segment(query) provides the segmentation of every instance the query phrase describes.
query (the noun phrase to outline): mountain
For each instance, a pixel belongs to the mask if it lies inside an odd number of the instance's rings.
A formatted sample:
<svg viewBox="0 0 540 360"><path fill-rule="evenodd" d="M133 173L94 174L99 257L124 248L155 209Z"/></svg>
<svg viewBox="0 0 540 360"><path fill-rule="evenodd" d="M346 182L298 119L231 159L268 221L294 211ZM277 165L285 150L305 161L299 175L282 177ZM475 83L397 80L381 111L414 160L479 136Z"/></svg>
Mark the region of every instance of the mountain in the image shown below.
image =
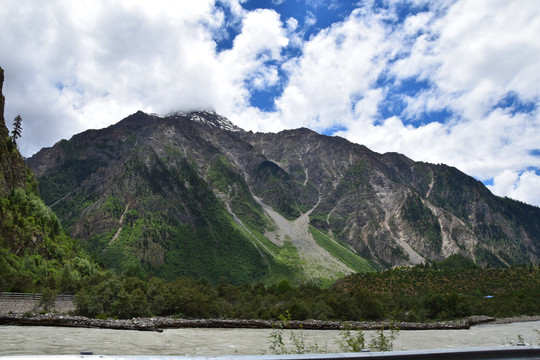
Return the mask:
<svg viewBox="0 0 540 360"><path fill-rule="evenodd" d="M214 282L223 277L234 283L288 280L295 282L316 281L326 284L347 274L444 259L454 254L466 256L481 265L504 266L522 263L539 263L540 250L540 209L505 198L496 197L481 183L452 167L418 162L396 153L379 154L341 138L321 135L305 128L272 133L246 132L214 112L197 111L160 116L138 112L105 129L89 130L42 150L26 161L38 178L42 196L74 238L80 239L105 266L121 271L150 273L167 278L182 276L205 277Z"/></svg>
<svg viewBox="0 0 540 360"><path fill-rule="evenodd" d="M84 276L80 274L92 275L99 268L86 257L78 252L76 245L63 230L57 217L44 203L39 195L37 182L33 173L27 166L17 147L15 139L9 136L9 132L5 124L4 113L5 99L2 92L4 76L3 68L0 68L0 290L5 291L33 291L46 288L58 289L67 292L73 291L74 279Z"/></svg>

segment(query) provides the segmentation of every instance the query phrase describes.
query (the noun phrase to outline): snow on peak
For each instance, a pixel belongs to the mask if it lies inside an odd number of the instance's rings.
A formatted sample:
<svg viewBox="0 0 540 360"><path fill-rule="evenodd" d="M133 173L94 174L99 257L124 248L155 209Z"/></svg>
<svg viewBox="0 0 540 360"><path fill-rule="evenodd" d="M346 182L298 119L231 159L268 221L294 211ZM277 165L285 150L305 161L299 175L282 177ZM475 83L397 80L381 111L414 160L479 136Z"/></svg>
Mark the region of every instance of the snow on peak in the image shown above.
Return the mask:
<svg viewBox="0 0 540 360"><path fill-rule="evenodd" d="M236 132L242 132L243 130L232 123L229 119L214 112L202 111L197 111L195 112L191 112L186 115L193 121L203 124L205 124L219 128L229 131Z"/></svg>
<svg viewBox="0 0 540 360"><path fill-rule="evenodd" d="M227 118L212 111L190 111L188 112L179 112L173 113L167 116L180 116L189 118L192 121L202 124L204 124L222 129L227 131L236 132L243 132L244 130L235 125Z"/></svg>

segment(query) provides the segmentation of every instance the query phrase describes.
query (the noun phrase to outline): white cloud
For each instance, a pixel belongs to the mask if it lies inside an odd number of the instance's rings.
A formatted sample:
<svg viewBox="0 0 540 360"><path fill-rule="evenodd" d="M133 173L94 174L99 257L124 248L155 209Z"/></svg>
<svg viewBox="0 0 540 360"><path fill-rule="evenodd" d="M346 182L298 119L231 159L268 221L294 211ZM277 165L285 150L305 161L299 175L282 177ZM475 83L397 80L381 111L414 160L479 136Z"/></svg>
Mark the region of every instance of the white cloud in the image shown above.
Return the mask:
<svg viewBox="0 0 540 360"><path fill-rule="evenodd" d="M220 53L217 58L219 73L219 78L221 83L219 96L215 101L215 108L218 112L230 117L240 126L246 129L255 130L259 127L256 123L264 121L264 118L247 119L244 112L252 112L249 104L250 90L270 87L276 84L279 79L276 65L268 64L268 62L281 60L281 52L283 47L287 46L288 40L278 14L272 10L263 10L259 9L246 14L243 23L241 32L234 40L232 49Z"/></svg>
<svg viewBox="0 0 540 360"><path fill-rule="evenodd" d="M414 15L408 16L405 20L403 27L403 32L408 36L414 36L419 32L424 30L429 24L432 18L432 14L425 12L421 12Z"/></svg>
<svg viewBox="0 0 540 360"><path fill-rule="evenodd" d="M512 115L492 107L509 93L514 93L526 101L532 101L539 105L540 62L540 46L536 34L540 33L540 5L534 1L476 1L472 2L462 1L455 4L446 16L435 22L434 29L436 35L428 51L420 50L412 57L425 55L426 63L418 63L420 67L431 69L431 73L425 77L434 82L437 90L433 95L438 97L439 108L447 107L462 115L462 121L469 127L470 135L477 142L468 144L473 152L486 147L492 152L489 162L505 166L522 166L519 157L536 146L531 142L536 142L540 137L540 120L537 114L528 115L518 114ZM501 164L497 157L513 155L512 161ZM493 142L498 143L504 147L491 146Z"/></svg>
<svg viewBox="0 0 540 360"><path fill-rule="evenodd" d="M540 7L537 1L462 1L455 4L447 15L436 22L433 29L439 34L434 51L437 55L433 58L440 66L434 78L435 83L444 91L455 94L457 101L454 106L468 117L482 116L487 108L498 102L508 91L516 91L523 99L534 100L539 96L538 85L540 78L539 64L540 52L540 45L537 40L537 35L540 31Z"/></svg>
<svg viewBox="0 0 540 360"><path fill-rule="evenodd" d="M505 170L494 178L493 185L487 187L495 194L501 196L505 196L525 202L538 206L540 206L540 192L537 190L540 189L540 177L534 171L526 171L520 174L521 173L515 171Z"/></svg>
<svg viewBox="0 0 540 360"><path fill-rule="evenodd" d="M379 151L398 151L406 154L416 160L447 163L483 180L488 180L506 171L519 174L529 167L540 167L540 157L531 155L530 150L537 149L540 136L540 116L538 110L540 103L539 71L540 47L537 36L540 31L540 4L535 1L457 1L441 15L435 12L418 14L407 19L402 27L393 34L407 44L413 38L412 47L400 47L401 58L391 66L390 74L395 75L398 83L403 79L412 78L429 81L431 88L413 96L404 97L407 103L403 119L391 118L379 126L355 128L344 134L352 140L361 141ZM452 116L444 122L424 125L404 125L402 121L419 118L419 114L443 110L451 111ZM513 94L521 101L533 103L537 110L503 109L494 106L509 94ZM516 191L512 192L525 202L528 197L532 203L535 195Z"/></svg>
<svg viewBox="0 0 540 360"><path fill-rule="evenodd" d="M288 84L276 102L280 117L286 127L308 126L318 131L340 125L347 128L337 134L381 152L394 151L404 153L416 160L450 164L482 180L488 180L506 170L521 172L529 166L540 167L540 157L531 155L530 150L537 149L540 136L540 118L538 112L494 108L507 94L516 94L523 101L533 102L539 107L540 45L536 38L540 31L540 5L534 1L486 1L442 3L431 11L409 16L401 26L393 27L382 21L388 13L372 13L367 8L359 9L342 22L322 31L304 43L302 55L283 65L290 75ZM402 97L408 103L402 117L379 118L378 109L391 87L408 78L415 78L426 81L432 87L415 95ZM421 114L445 110L451 115L446 121L417 124ZM377 79L386 73L396 78L396 84L379 85ZM410 125L403 122L413 120ZM522 193L520 199L527 199Z"/></svg>
<svg viewBox="0 0 540 360"><path fill-rule="evenodd" d="M410 4L427 5L426 11L410 15L398 26L395 11L405 1L388 0L388 10L373 9L374 2L363 2L345 19L305 38L307 28L316 24L317 18L308 8L296 18L283 19L273 10L246 11L243 7L244 0L192 1L156 0L150 3L142 0L97 0L63 1L5 0L0 8L0 64L5 70L6 118L9 123L17 113L23 116L23 135L19 142L25 156L85 129L105 127L138 110L160 113L201 108L216 110L247 130L270 131L306 126L319 131L331 128L346 128L338 134L380 152L397 151L414 159L452 165L482 180L496 178L492 190L530 202L537 201L533 192L524 191L536 178L526 170L540 167L540 156L535 156L540 138L540 46L540 4L536 0L406 1ZM381 119L380 107L398 86L411 79L423 80L429 86L418 94L397 95L406 105L403 113ZM250 105L252 91L272 92L277 90L274 112L265 112ZM515 101L529 104L527 109L495 107L510 94ZM422 114L447 110L449 119L425 123ZM216 43L231 39L229 48L223 51ZM517 173L512 187L503 180ZM313 10L323 3L317 0L309 3Z"/></svg>
<svg viewBox="0 0 540 360"><path fill-rule="evenodd" d="M261 88L275 85L279 80L277 66L267 62L280 59L281 49L289 43L278 14L271 10L244 11L239 1L231 0L223 1L233 14L232 23L237 24L241 31L234 39L232 49L219 53L213 37L225 32L224 12L216 8L213 1L180 2L174 1L119 1L37 2L29 0L15 1L9 0L0 7L0 47L4 50L0 54L0 64L5 70L6 119L21 113L23 120L23 136L19 143L24 154L29 155L45 146L89 128L100 128L116 122L139 109L163 114L178 110L202 109L214 109L230 116L249 106L249 88Z"/></svg>
<svg viewBox="0 0 540 360"><path fill-rule="evenodd" d="M215 45L211 37L209 23L216 13L216 23L221 21L210 0L190 3L171 1L124 1L35 2L27 1L4 1L0 15L0 46L3 50L0 56L0 63L5 71L6 118L18 113L23 116L23 136L20 142L23 153L29 155L43 147L88 128L99 128L113 123L139 109L158 112L166 112L182 107L211 107L217 94L214 90L217 84L215 73L216 64Z"/></svg>
<svg viewBox="0 0 540 360"><path fill-rule="evenodd" d="M316 24L317 20L317 19L314 13L310 11L308 11L304 19L304 27L307 28L308 28Z"/></svg>
<svg viewBox="0 0 540 360"><path fill-rule="evenodd" d="M288 127L307 126L319 130L341 124L347 124L352 118L352 109L356 107L358 101L365 97L385 66L384 59L385 53L392 50L385 38L387 31L381 23L381 19L374 14L367 15L359 11L355 11L343 22L323 30L304 44L302 57L291 60L282 67L289 73L288 83L282 95L275 101L283 122Z"/></svg>
<svg viewBox="0 0 540 360"><path fill-rule="evenodd" d="M287 31L290 33L294 32L297 28L298 26L298 22L295 18L291 17L287 19L286 22Z"/></svg>
<svg viewBox="0 0 540 360"><path fill-rule="evenodd" d="M480 117L509 92L515 92L523 99L530 101L537 101L540 94L538 86L540 79L540 65L537 59L540 58L540 45L537 40L537 35L540 31L540 7L537 1L497 1L480 0L476 1L458 1L451 7L446 15L430 22L426 15L422 15L421 21L413 21L414 26L408 26L410 21L406 22L406 29L416 29L418 25L427 24L423 29L428 31L416 39L409 55L394 64L393 71L400 78L417 76L421 79L429 79L445 97L442 106L447 106L469 118Z"/></svg>

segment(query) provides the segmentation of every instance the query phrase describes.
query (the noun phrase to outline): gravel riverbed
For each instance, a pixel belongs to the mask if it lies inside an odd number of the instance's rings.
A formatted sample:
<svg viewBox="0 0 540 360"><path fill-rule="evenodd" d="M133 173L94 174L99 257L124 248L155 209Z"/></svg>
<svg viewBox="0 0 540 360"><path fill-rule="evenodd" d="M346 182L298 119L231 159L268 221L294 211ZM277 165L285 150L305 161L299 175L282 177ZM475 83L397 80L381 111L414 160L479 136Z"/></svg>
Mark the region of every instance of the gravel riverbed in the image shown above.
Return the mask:
<svg viewBox="0 0 540 360"><path fill-rule="evenodd" d="M167 328L271 328L279 326L277 322L268 320L218 319L181 319L170 317L156 317L125 319L94 319L80 316L53 314L2 314L0 318L0 325L43 326L52 326L98 328L126 330L155 331L161 331ZM302 328L308 330L339 330L347 327L353 329L374 330L393 326L402 330L426 330L449 329L467 329L474 325L485 323L502 323L539 320L540 317L501 319L483 316L475 316L459 320L421 323L403 322L371 322L355 321L349 322L313 320L297 321L291 321L287 327L294 329Z"/></svg>

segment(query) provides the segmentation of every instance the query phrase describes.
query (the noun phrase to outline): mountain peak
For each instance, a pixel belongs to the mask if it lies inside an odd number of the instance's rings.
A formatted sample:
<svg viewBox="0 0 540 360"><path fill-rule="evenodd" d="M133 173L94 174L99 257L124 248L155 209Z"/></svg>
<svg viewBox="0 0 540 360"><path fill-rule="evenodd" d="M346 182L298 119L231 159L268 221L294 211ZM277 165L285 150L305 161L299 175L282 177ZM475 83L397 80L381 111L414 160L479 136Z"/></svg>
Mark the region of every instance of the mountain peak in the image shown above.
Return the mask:
<svg viewBox="0 0 540 360"><path fill-rule="evenodd" d="M177 112L169 115L166 117L186 117L192 121L202 124L208 125L214 127L228 131L235 132L244 132L244 130L233 124L230 120L223 116L218 114L213 111L191 111L187 112Z"/></svg>

